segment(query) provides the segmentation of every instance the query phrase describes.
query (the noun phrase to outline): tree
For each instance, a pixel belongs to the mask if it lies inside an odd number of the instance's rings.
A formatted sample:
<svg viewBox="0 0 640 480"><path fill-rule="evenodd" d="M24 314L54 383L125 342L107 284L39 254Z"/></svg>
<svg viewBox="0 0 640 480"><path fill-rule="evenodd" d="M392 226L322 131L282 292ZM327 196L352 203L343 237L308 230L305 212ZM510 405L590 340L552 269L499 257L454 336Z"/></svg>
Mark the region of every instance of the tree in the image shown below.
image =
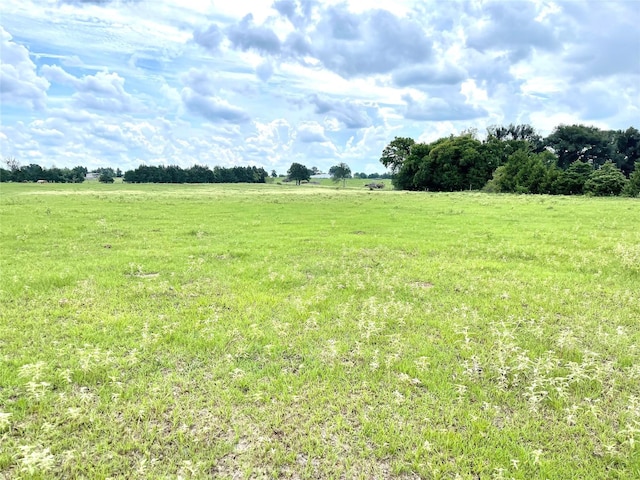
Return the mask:
<svg viewBox="0 0 640 480"><path fill-rule="evenodd" d="M630 176L632 172L638 170L638 162L640 162L640 131L633 127L629 127L626 131L620 131L616 132L616 144L617 156L616 163L618 167L626 176Z"/></svg>
<svg viewBox="0 0 640 480"><path fill-rule="evenodd" d="M276 169L272 170L271 175L272 178L277 178L278 176L276 170L274 170Z"/></svg>
<svg viewBox="0 0 640 480"><path fill-rule="evenodd" d="M337 183L342 180L344 188L346 185L346 179L351 177L351 171L349 166L345 163L341 163L331 167L329 173L333 181Z"/></svg>
<svg viewBox="0 0 640 480"><path fill-rule="evenodd" d="M99 182L104 183L114 183L114 177L109 172L105 171L104 171L100 174L99 178Z"/></svg>
<svg viewBox="0 0 640 480"><path fill-rule="evenodd" d="M117 168L115 174L115 175L117 178L121 178L123 175L123 174L120 168Z"/></svg>
<svg viewBox="0 0 640 480"><path fill-rule="evenodd" d="M116 174L112 167L102 167L94 170L93 171L94 173L98 173L100 174L105 173L110 176L115 178Z"/></svg>
<svg viewBox="0 0 640 480"><path fill-rule="evenodd" d="M440 139L428 144L415 144L411 147L410 154L402 164L393 181L395 187L399 189L414 190L455 191L482 188L490 177L492 172L496 166L491 156L486 154L483 144L469 133Z"/></svg>
<svg viewBox="0 0 640 480"><path fill-rule="evenodd" d="M71 171L71 182L76 183L80 183L84 182L87 172L87 168L82 166L75 166Z"/></svg>
<svg viewBox="0 0 640 480"><path fill-rule="evenodd" d="M592 165L582 161L575 161L565 170L560 174L554 183L553 189L553 193L564 195L579 195L584 193L584 186L589 177L594 171Z"/></svg>
<svg viewBox="0 0 640 480"><path fill-rule="evenodd" d="M300 185L301 182L310 180L311 175L311 171L305 166L301 164L297 163L293 163L287 172L289 179L296 181L296 185Z"/></svg>
<svg viewBox="0 0 640 480"><path fill-rule="evenodd" d="M488 141L495 140L493 139L503 142L507 141L518 142L528 142L536 153L543 150L542 137L538 135L533 127L527 124L523 124L517 125L511 124L507 127L501 126L491 126L487 128L488 137Z"/></svg>
<svg viewBox="0 0 640 480"><path fill-rule="evenodd" d="M619 195L625 187L627 180L623 173L610 161L608 161L599 169L592 172L584 186L585 193L590 193L597 196L606 196Z"/></svg>
<svg viewBox="0 0 640 480"><path fill-rule="evenodd" d="M635 165L635 169L631 175L630 174L629 180L625 186L622 192L623 195L631 197L638 197L640 194L640 161L636 161Z"/></svg>
<svg viewBox="0 0 640 480"><path fill-rule="evenodd" d="M546 159L544 153L536 154L525 149L521 149L511 155L505 164L497 168L492 178L485 187L485 191L493 192L516 193L531 193L536 194L548 192L550 187L548 177L549 173L549 169L546 164Z"/></svg>
<svg viewBox="0 0 640 480"><path fill-rule="evenodd" d="M411 148L416 142L412 139L407 137L396 137L384 148L380 161L383 165L391 170L395 174L402 166L410 154Z"/></svg>
<svg viewBox="0 0 640 480"><path fill-rule="evenodd" d="M603 131L594 126L576 125L569 126L558 126L545 140L545 145L552 148L558 157L558 166L565 170L572 163L579 160L591 164L595 167L602 165L607 161L613 158L615 153L610 132Z"/></svg>
<svg viewBox="0 0 640 480"><path fill-rule="evenodd" d="M14 173L20 169L20 163L13 157L5 157L4 162L7 166L10 172Z"/></svg>

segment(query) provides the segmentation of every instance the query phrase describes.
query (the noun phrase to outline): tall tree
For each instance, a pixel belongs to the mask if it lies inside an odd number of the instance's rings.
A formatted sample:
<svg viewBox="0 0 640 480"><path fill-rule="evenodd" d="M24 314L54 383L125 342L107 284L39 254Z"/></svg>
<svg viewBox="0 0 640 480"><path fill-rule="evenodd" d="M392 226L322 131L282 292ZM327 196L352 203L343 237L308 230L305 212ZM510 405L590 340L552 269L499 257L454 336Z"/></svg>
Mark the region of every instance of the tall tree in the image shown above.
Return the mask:
<svg viewBox="0 0 640 480"><path fill-rule="evenodd" d="M305 166L299 163L293 163L287 172L289 178L296 181L296 185L300 185L301 182L310 180L311 175L311 171Z"/></svg>
<svg viewBox="0 0 640 480"><path fill-rule="evenodd" d="M417 189L425 189L437 191L455 191L482 188L490 177L493 170L496 166L489 156L485 155L482 143L469 134L443 138L431 143L425 148L416 146L412 148L411 160L414 160L414 150L418 157L422 157L418 162L418 167L413 179L413 187Z"/></svg>
<svg viewBox="0 0 640 480"><path fill-rule="evenodd" d="M557 127L544 141L546 146L551 147L558 157L558 166L565 170L572 163L576 161L582 161L597 167L612 159L615 153L610 133L592 126L578 125L563 125Z"/></svg>
<svg viewBox="0 0 640 480"><path fill-rule="evenodd" d="M406 137L396 137L384 148L380 161L383 165L391 170L394 175L401 167L410 154L411 148L415 143L413 139Z"/></svg>
<svg viewBox="0 0 640 480"><path fill-rule="evenodd" d="M8 169L13 173L14 173L20 169L20 163L13 157L6 157L3 163L7 165Z"/></svg>
<svg viewBox="0 0 640 480"><path fill-rule="evenodd" d="M635 169L637 172L637 164L640 160L640 131L633 127L629 127L626 131L622 131L616 132L616 148L618 156L616 163L618 167L628 177Z"/></svg>
<svg viewBox="0 0 640 480"><path fill-rule="evenodd" d="M493 126L487 127L488 141L495 140L505 142L509 141L516 142L528 142L534 151L539 152L544 148L542 141L542 137L538 134L532 126L527 124L521 124L517 125L511 124L507 126Z"/></svg>
<svg viewBox="0 0 640 480"><path fill-rule="evenodd" d="M337 183L342 180L343 184L343 187L346 186L346 179L351 177L351 171L349 166L345 163L341 163L331 167L329 173L333 181Z"/></svg>

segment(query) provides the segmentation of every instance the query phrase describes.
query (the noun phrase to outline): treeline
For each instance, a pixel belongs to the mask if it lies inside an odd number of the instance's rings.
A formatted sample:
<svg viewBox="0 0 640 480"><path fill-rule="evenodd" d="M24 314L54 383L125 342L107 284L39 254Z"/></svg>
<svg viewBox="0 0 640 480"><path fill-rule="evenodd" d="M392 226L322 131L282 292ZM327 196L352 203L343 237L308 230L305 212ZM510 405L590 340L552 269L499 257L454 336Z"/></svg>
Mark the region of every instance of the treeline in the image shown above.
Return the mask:
<svg viewBox="0 0 640 480"><path fill-rule="evenodd" d="M215 166L212 171L209 167L196 165L187 169L183 169L178 166L141 166L134 170L126 171L123 175L120 169L104 168L95 169L91 172L100 182L112 183L115 177L122 177L124 182L137 183L265 183L268 174L263 168L238 166L229 168ZM0 182L35 182L42 180L52 183L83 183L89 170L85 167L78 166L71 169L65 168L44 168L36 164L21 166L13 159L4 160L9 169L0 168Z"/></svg>
<svg viewBox="0 0 640 480"><path fill-rule="evenodd" d="M489 127L485 141L478 140L474 131L444 138L428 143L417 143L411 138L396 137L383 151L380 161L393 172L393 184L397 189L441 191L482 190L491 192L522 193L617 195L621 194L636 196L640 193L640 132L635 128L608 131L584 125L558 126L548 137L542 138L529 124Z"/></svg>
<svg viewBox="0 0 640 480"><path fill-rule="evenodd" d="M147 166L141 165L137 169L124 172L123 182L132 183L265 183L268 173L261 167L259 168L254 166L248 167L237 166L228 168L216 166L212 170L206 166L195 165L187 169L183 169L178 166Z"/></svg>
<svg viewBox="0 0 640 480"><path fill-rule="evenodd" d="M51 183L82 183L88 171L85 167L78 166L71 169L67 168L42 168L40 165L34 164L23 166L7 161L9 169L0 168L0 182L36 182L39 180L44 180Z"/></svg>
<svg viewBox="0 0 640 480"><path fill-rule="evenodd" d="M392 174L387 172L381 174L379 173L375 173L369 174L362 172L357 172L353 174L353 178L366 179L390 179L392 178Z"/></svg>

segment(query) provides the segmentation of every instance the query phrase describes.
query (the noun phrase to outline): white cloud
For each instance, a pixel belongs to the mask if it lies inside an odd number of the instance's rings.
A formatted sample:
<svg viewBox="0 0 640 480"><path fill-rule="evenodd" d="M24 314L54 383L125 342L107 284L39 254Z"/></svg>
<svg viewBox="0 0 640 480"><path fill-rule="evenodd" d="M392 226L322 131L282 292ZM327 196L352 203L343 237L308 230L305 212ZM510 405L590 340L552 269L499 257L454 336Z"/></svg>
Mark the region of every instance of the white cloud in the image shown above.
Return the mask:
<svg viewBox="0 0 640 480"><path fill-rule="evenodd" d="M323 126L315 122L304 122L299 125L297 134L297 138L299 142L306 143L323 143L328 142Z"/></svg>
<svg viewBox="0 0 640 480"><path fill-rule="evenodd" d="M136 102L130 94L126 92L124 86L126 80L116 73L99 72L94 75L86 75L81 78L77 78L67 72L59 66L44 65L41 70L44 76L52 82L73 87L76 92L71 97L76 107L116 113L122 113L130 111Z"/></svg>
<svg viewBox="0 0 640 480"><path fill-rule="evenodd" d="M432 0L382 0L374 4L361 0L276 0L272 2L205 2L194 0L123 1L117 0L7 0L3 1L1 87L3 115L0 134L0 155L12 155L24 163L37 159L41 164L134 167L141 163L230 165L255 164L284 173L292 161L326 168L345 160L353 171L373 170L382 149L396 134L429 141L473 126L481 131L495 123L528 122L546 134L559 123L589 122L608 128L627 128L640 118L640 66L637 55L640 12L637 2L564 1L548 2L539 0L439 2Z"/></svg>
<svg viewBox="0 0 640 480"><path fill-rule="evenodd" d="M0 25L0 52L1 56L0 71L0 98L3 104L8 103L18 105L26 105L32 108L44 108L46 101L49 84L47 80L37 75L36 66L31 59L27 48L13 41L11 35Z"/></svg>

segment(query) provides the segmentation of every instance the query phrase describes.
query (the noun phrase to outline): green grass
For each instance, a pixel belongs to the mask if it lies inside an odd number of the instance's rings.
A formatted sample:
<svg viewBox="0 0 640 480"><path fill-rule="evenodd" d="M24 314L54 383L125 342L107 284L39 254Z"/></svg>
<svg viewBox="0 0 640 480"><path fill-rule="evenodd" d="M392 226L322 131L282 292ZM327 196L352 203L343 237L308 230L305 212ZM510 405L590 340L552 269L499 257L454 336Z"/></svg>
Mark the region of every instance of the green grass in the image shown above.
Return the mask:
<svg viewBox="0 0 640 480"><path fill-rule="evenodd" d="M640 202L632 199L487 195L476 193L434 194L286 185L105 185L96 183L79 185L0 185L0 478L457 478L640 478Z"/></svg>

